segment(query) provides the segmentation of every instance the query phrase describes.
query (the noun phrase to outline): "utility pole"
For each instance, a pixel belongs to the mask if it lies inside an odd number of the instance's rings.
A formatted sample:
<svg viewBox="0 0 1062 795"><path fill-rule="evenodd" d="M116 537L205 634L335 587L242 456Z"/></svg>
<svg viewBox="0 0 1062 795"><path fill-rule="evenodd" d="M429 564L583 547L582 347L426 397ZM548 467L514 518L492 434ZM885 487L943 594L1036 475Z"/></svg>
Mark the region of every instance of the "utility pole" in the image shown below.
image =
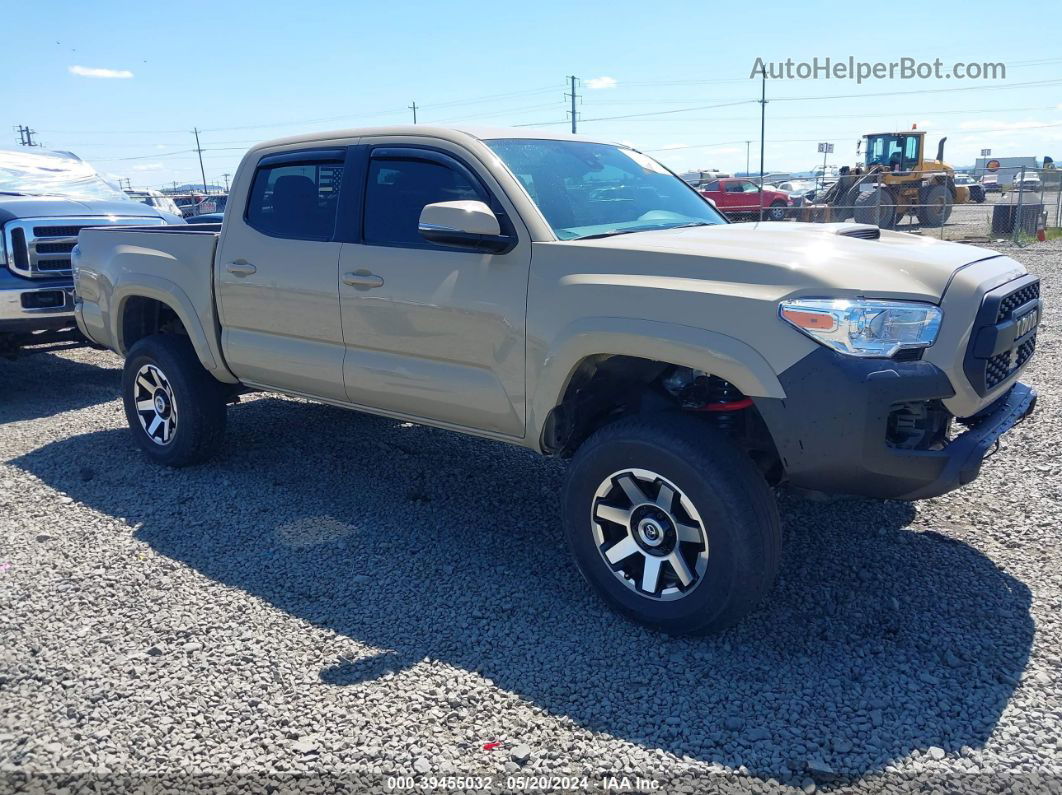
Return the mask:
<svg viewBox="0 0 1062 795"><path fill-rule="evenodd" d="M226 195L229 191L229 181L230 173L224 173L222 176L224 180Z"/></svg>
<svg viewBox="0 0 1062 795"><path fill-rule="evenodd" d="M574 135L577 131L577 113L576 108L578 96L577 89L578 78L573 75L566 78L570 81L570 93L565 93L565 97L570 97L571 103L571 131Z"/></svg>
<svg viewBox="0 0 1062 795"><path fill-rule="evenodd" d="M417 105L415 99L410 106L407 106L407 108L411 109L413 117L413 124L417 124Z"/></svg>
<svg viewBox="0 0 1062 795"><path fill-rule="evenodd" d="M761 70L762 81L761 88L761 101L760 99L761 109L760 168L759 191L759 220L763 221L763 189L764 167L765 143L765 110L767 102L765 93L766 75L766 70Z"/></svg>
<svg viewBox="0 0 1062 795"><path fill-rule="evenodd" d="M205 172L202 159L202 149L201 147L197 128L194 128L193 132L194 132L196 143L196 149L198 154L204 193L208 192L207 182L205 176Z"/></svg>
<svg viewBox="0 0 1062 795"><path fill-rule="evenodd" d="M40 146L42 144L33 142L33 137L36 133L36 131L28 127L28 125L20 125L15 128L18 132L20 137L19 145L28 146Z"/></svg>
<svg viewBox="0 0 1062 795"><path fill-rule="evenodd" d="M747 176L749 175L750 161L750 140L746 140L746 168L745 175Z"/></svg>

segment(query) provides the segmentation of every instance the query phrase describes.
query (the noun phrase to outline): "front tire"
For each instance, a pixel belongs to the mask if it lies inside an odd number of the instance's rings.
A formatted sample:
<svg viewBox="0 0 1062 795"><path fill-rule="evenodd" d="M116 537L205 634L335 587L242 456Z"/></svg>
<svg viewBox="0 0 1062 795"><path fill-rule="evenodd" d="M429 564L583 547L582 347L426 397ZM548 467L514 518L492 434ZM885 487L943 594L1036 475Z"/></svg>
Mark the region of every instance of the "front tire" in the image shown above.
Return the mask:
<svg viewBox="0 0 1062 795"><path fill-rule="evenodd" d="M597 431L578 450L569 467L562 508L566 538L581 574L610 606L632 620L671 634L708 634L732 625L754 608L771 587L779 566L781 539L780 523L773 493L750 458L700 418L665 414L620 420Z"/></svg>
<svg viewBox="0 0 1062 795"><path fill-rule="evenodd" d="M935 184L919 188L919 206L916 212L920 224L926 227L937 228L943 226L950 217L953 205L952 194L946 185L940 184Z"/></svg>
<svg viewBox="0 0 1062 795"><path fill-rule="evenodd" d="M900 220L896 197L888 187L880 186L872 191L861 192L854 202L853 213L854 220L859 223L875 225L883 229L893 229Z"/></svg>
<svg viewBox="0 0 1062 795"><path fill-rule="evenodd" d="M140 340L132 346L125 361L122 383L123 402L128 424L139 447L155 462L172 467L180 467L202 462L214 456L222 443L226 417L226 401L222 385L203 368L188 337L174 334L156 334Z"/></svg>
<svg viewBox="0 0 1062 795"><path fill-rule="evenodd" d="M786 204L781 201L776 201L770 205L766 212L767 220L772 221L784 221L786 218Z"/></svg>

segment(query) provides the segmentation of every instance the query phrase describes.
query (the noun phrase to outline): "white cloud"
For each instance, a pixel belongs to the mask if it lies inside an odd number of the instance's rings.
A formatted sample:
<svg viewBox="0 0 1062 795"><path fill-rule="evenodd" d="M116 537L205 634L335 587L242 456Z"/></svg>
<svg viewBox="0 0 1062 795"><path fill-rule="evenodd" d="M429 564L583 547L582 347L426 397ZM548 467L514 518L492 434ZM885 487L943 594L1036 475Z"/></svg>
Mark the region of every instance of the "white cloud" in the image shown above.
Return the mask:
<svg viewBox="0 0 1062 795"><path fill-rule="evenodd" d="M162 170L164 168L164 164L160 162L151 162L149 163L138 164L132 167L132 170L141 172Z"/></svg>
<svg viewBox="0 0 1062 795"><path fill-rule="evenodd" d="M101 68L86 67L78 65L68 67L68 71L72 74L77 76L93 78L120 79L126 79L133 78L133 72L128 70L120 70Z"/></svg>
<svg viewBox="0 0 1062 795"><path fill-rule="evenodd" d="M617 82L615 78L608 76L602 76L600 77L592 78L585 81L585 86L589 89L593 90L610 89L617 87Z"/></svg>

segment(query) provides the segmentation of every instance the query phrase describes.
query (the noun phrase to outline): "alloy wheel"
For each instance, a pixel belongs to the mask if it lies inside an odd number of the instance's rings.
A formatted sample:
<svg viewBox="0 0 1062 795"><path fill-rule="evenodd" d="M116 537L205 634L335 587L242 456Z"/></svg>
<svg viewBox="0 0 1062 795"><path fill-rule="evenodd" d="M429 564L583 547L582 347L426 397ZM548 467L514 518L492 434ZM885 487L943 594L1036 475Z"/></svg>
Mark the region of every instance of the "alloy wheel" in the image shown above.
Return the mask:
<svg viewBox="0 0 1062 795"><path fill-rule="evenodd" d="M133 401L141 426L149 438L158 445L167 445L173 440L177 427L178 416L177 405L172 386L162 371L155 364L145 364L138 371L133 384Z"/></svg>
<svg viewBox="0 0 1062 795"><path fill-rule="evenodd" d="M708 541L705 527L694 505L677 486L654 472L631 468L614 473L602 482L595 493L591 510L591 523L597 549L605 563L619 581L642 597L663 601L680 599L692 592L703 580L708 561Z"/></svg>

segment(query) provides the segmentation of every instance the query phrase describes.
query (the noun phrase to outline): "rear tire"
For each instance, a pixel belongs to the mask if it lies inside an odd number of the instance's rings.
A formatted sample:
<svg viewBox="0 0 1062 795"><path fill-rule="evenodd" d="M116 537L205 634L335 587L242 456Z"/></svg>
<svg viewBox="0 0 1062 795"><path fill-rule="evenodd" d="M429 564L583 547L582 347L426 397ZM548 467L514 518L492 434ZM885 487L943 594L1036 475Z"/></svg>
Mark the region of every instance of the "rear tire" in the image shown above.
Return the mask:
<svg viewBox="0 0 1062 795"><path fill-rule="evenodd" d="M884 229L893 229L899 221L899 215L896 198L892 191L888 187L882 186L872 191L860 193L854 203L853 215L855 222L874 225Z"/></svg>
<svg viewBox="0 0 1062 795"><path fill-rule="evenodd" d="M632 620L671 634L707 634L734 624L755 607L771 587L779 566L781 539L780 521L773 492L748 456L700 418L674 414L622 419L595 432L578 450L568 470L562 506L566 539L582 576L612 608Z"/></svg>
<svg viewBox="0 0 1062 795"><path fill-rule="evenodd" d="M123 402L128 423L138 445L153 460L162 465L180 467L202 462L214 456L222 443L226 418L226 400L223 386L203 368L189 338L175 334L156 334L140 340L130 349L124 365L122 383Z"/></svg>
<svg viewBox="0 0 1062 795"><path fill-rule="evenodd" d="M765 214L768 221L784 221L786 218L786 204L781 201L776 201L770 205Z"/></svg>
<svg viewBox="0 0 1062 795"><path fill-rule="evenodd" d="M950 217L953 205L952 195L947 186L940 184L922 186L919 190L919 206L916 212L919 222L922 226L935 228L943 226Z"/></svg>

